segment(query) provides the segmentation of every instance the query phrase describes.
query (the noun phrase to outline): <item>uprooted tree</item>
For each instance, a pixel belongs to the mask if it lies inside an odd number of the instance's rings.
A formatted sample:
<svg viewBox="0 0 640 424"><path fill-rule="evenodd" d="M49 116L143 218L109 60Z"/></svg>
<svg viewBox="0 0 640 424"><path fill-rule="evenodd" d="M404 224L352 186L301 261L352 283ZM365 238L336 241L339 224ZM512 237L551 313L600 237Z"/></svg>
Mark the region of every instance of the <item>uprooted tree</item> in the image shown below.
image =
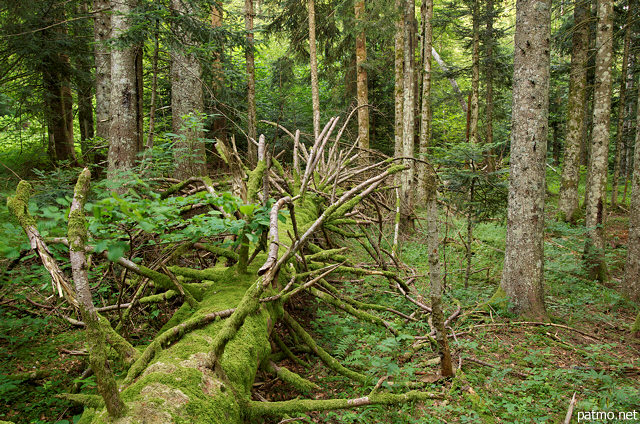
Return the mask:
<svg viewBox="0 0 640 424"><path fill-rule="evenodd" d="M8 203L52 277L53 286L78 311L82 321L69 320L86 327L89 363L96 376L100 396L73 393L64 396L86 406L81 422L199 422L216 423L253 422L260 417L285 417L304 412L433 399L435 394L417 390L419 383L395 388L393 392L381 392L379 378L348 369L321 347L287 310L286 303L303 290L338 309L397 334L399 329L375 314L379 311L391 312L405 319L416 319L380 304L366 304L345 296L326 279L329 274L374 275L386 277L400 294L426 315L432 311L406 282L393 249L385 250L368 229L383 230L382 198L393 196L391 175L404 169L389 158L375 163L362 160L354 144L348 151L339 149L342 130L328 143L339 119L332 118L309 151L299 140L300 133L290 134L294 143L291 175L268 153L262 136L258 144L258 162L254 169L246 169L234 147L217 142L217 149L229 165L233 177L231 193L216 193L217 184L206 177L186 179L155 193L146 186L130 185L128 195L114 195L93 205L91 223L86 224L85 202L89 194L90 172L85 169L79 177L69 215L68 237L44 241L27 209L32 187L23 181ZM355 399L317 400L313 397L277 402L252 401L252 388L258 369L274 375L305 393L312 393L317 385L277 364L274 350L296 363L306 365L294 352L303 350L316 356L330 369L365 387L374 386L369 396ZM166 301L176 297L185 301L150 344L135 348L126 338L126 324L131 311L143 304ZM133 297L99 310L93 306L87 270L97 260L107 260L123 268L126 282L135 288ZM335 246L342 239L358 239L374 261L370 266L356 267L345 254L346 248ZM441 310L433 310L432 333L440 346L444 375L452 375ZM45 242L69 245L73 284L69 283L50 253ZM438 281L437 227L434 216L428 227L437 234L429 242L432 280ZM114 352L126 371L124 378L116 380L110 362ZM287 346L274 329L278 321L289 330L294 345ZM121 310L113 324L99 312ZM435 174L429 185L435 214ZM440 308L440 298L432 297L433 308ZM145 252L155 249L156 254L152 261Z"/></svg>

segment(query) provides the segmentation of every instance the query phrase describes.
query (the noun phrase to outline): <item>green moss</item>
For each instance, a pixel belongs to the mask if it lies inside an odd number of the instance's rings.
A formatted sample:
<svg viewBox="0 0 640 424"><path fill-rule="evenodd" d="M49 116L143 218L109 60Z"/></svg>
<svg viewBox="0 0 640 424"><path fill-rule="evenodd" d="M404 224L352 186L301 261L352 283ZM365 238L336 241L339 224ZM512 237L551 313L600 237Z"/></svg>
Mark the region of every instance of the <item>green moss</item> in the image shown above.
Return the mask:
<svg viewBox="0 0 640 424"><path fill-rule="evenodd" d="M203 248L213 254L230 259L235 262L239 261L238 260L238 254L233 251L232 250L209 244L202 244Z"/></svg>
<svg viewBox="0 0 640 424"><path fill-rule="evenodd" d="M486 306L490 305L501 309L506 310L508 306L508 298L505 291L502 287L498 287L498 288L492 297L482 306Z"/></svg>
<svg viewBox="0 0 640 424"><path fill-rule="evenodd" d="M347 259L345 256L340 254L346 251L348 248L340 248L338 249L320 250L315 253L306 257L309 261L325 262L329 260L334 260L338 262L341 262Z"/></svg>
<svg viewBox="0 0 640 424"><path fill-rule="evenodd" d="M248 202L255 202L257 198L257 194L262 187L262 179L264 174L266 170L266 161L262 160L257 162L257 164L254 170L249 173L249 179L247 185L247 198Z"/></svg>
<svg viewBox="0 0 640 424"><path fill-rule="evenodd" d="M192 280L199 280L220 281L228 270L228 269L221 266L217 266L213 268L209 268L202 270L174 266L168 268L171 272L177 275L185 277Z"/></svg>
<svg viewBox="0 0 640 424"><path fill-rule="evenodd" d="M396 394L386 393L371 395L364 398L360 398L361 403L359 404L349 399L314 400L304 399L297 399L288 401L276 402L258 402L250 401L249 406L250 418L256 423L258 418L266 416L281 417L286 414L291 415L313 411L348 409L366 405L397 405L403 403L431 400L440 397L431 393L418 391L412 391L404 394Z"/></svg>
<svg viewBox="0 0 640 424"><path fill-rule="evenodd" d="M632 333L640 333L640 312L637 316L635 321L631 329Z"/></svg>
<svg viewBox="0 0 640 424"><path fill-rule="evenodd" d="M28 203L33 191L31 184L23 180L18 185L15 196L7 198L7 207L14 215L23 228L31 227L36 225L36 220L28 213Z"/></svg>

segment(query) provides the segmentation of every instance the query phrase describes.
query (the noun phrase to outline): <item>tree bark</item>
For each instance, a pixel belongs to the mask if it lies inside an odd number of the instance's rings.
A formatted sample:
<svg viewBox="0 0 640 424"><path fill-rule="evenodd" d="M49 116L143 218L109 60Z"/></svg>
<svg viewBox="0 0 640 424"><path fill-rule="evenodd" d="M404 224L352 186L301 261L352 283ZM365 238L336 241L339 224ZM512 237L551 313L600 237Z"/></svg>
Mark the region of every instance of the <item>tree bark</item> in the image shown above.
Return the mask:
<svg viewBox="0 0 640 424"><path fill-rule="evenodd" d="M586 10L581 0L576 0L574 7L574 30L572 38L572 49L568 113L568 128L565 140L563 168L562 170L558 204L558 219L567 222L574 222L579 203L578 195L579 173L581 158L581 149L584 132L585 116L585 98L586 94L589 27Z"/></svg>
<svg viewBox="0 0 640 424"><path fill-rule="evenodd" d="M314 140L316 140L320 133L320 108L319 93L318 68L316 42L315 2L315 0L308 0L309 34L310 69L311 75L312 107L313 118Z"/></svg>
<svg viewBox="0 0 640 424"><path fill-rule="evenodd" d="M618 109L617 130L615 142L614 168L612 182L611 206L614 211L617 207L619 188L619 181L621 165L621 157L625 125L626 99L627 78L629 59L629 47L630 45L632 17L634 12L635 0L629 0L626 21L626 27L624 39L622 66L620 81L620 91Z"/></svg>
<svg viewBox="0 0 640 424"><path fill-rule="evenodd" d="M430 292L432 311L432 321L435 328L441 362L441 376L450 376L454 374L453 369L450 349L449 349L442 307L442 297L443 287L440 269L439 255L439 236L438 221L437 198L437 176L434 170L429 165L426 175L426 188L427 238L429 268Z"/></svg>
<svg viewBox="0 0 640 424"><path fill-rule="evenodd" d="M421 159L426 160L431 140L432 122L431 99L431 62L432 36L433 0L423 0L422 5L423 30L422 45L422 95L420 131L419 142L419 150ZM428 165L422 161L417 164L417 177L416 204L423 204L427 198L427 181Z"/></svg>
<svg viewBox="0 0 640 424"><path fill-rule="evenodd" d="M585 263L591 278L603 282L608 278L608 272L604 259L604 252L606 236L605 229L606 184L608 169L608 149L609 145L612 83L611 83L613 44L613 2L609 0L599 0L598 5L596 39L596 58L594 104L593 118L594 122L589 170L589 185L586 202L586 209L585 224L587 228L587 234L584 251Z"/></svg>
<svg viewBox="0 0 640 424"><path fill-rule="evenodd" d="M493 27L494 17L494 4L493 0L487 0L487 20L485 37L486 55L485 77L486 81L486 104L485 108L486 120L486 136L485 143L490 146L494 143L493 125L494 105L493 83L494 75L494 56L495 36ZM486 160L489 172L494 172L496 168L494 153L494 149L491 147L486 156Z"/></svg>
<svg viewBox="0 0 640 424"><path fill-rule="evenodd" d="M478 144L478 131L479 109L479 93L480 71L480 27L479 4L479 0L474 0L472 10L472 69L471 88L470 111L469 134L469 142L473 145Z"/></svg>
<svg viewBox="0 0 640 424"><path fill-rule="evenodd" d="M401 223L402 233L407 234L413 232L415 224L414 219L414 172L415 168L413 159L414 155L414 133L415 113L414 84L413 31L415 15L415 3L411 0L405 0L403 40L404 44L403 103L403 163L407 169L402 173L401 190L402 211L401 216Z"/></svg>
<svg viewBox="0 0 640 424"><path fill-rule="evenodd" d="M255 17L253 0L245 0L244 7L244 16L246 36L245 57L246 63L247 85L247 106L248 152L249 164L254 165L257 160L257 147L255 143L257 143L257 120L255 90L255 70L254 37L253 31L254 29L254 17Z"/></svg>
<svg viewBox="0 0 640 424"><path fill-rule="evenodd" d="M136 53L136 48L132 46L118 49L113 49L111 55L111 81L108 172L108 179L121 178L123 173L130 172L133 168L140 143L139 121L139 91L137 78ZM111 13L112 37L118 37L130 28L129 15L137 0L111 0Z"/></svg>
<svg viewBox="0 0 640 424"><path fill-rule="evenodd" d="M394 38L394 69L395 73L394 102L395 121L394 132L394 157L399 158L403 156L403 126L404 76L404 22L403 18L404 12L404 4L403 0L395 0L396 13L398 14L395 26L396 30ZM395 184L401 186L401 174L397 174Z"/></svg>
<svg viewBox="0 0 640 424"><path fill-rule="evenodd" d="M624 270L624 274L622 288L625 294L634 301L640 300L640 131L636 131L633 174L631 180L631 200L629 220L629 227L627 249L627 255ZM638 110L637 122L640 122L640 96Z"/></svg>
<svg viewBox="0 0 640 424"><path fill-rule="evenodd" d="M125 414L125 405L121 398L114 375L109 365L105 339L100 327L99 317L93 303L89 284L88 269L85 247L87 238L87 231L84 207L89 193L91 173L85 168L78 179L75 189L73 201L70 209L68 229L68 238L72 271L80 312L87 329L87 342L89 354L89 362L96 376L98 390L104 401L109 417L118 418Z"/></svg>
<svg viewBox="0 0 640 424"><path fill-rule="evenodd" d="M514 40L514 69L511 150L505 258L501 287L510 301L516 314L537 317L545 316L543 282L543 245L545 190L545 174L548 120L550 65L550 32L551 0L532 2L524 0L518 0L516 4L516 28Z"/></svg>
<svg viewBox="0 0 640 424"><path fill-rule="evenodd" d="M181 180L191 177L206 175L206 155L203 137L203 124L200 114L204 110L200 62L194 53L187 52L195 43L192 36L190 36L187 29L174 24L173 32L180 37L173 51L171 66L171 76L172 84L171 97L173 133L177 135L173 148L175 168L174 177ZM193 6L182 0L172 0L171 6L178 16L190 16L196 14Z"/></svg>
<svg viewBox="0 0 640 424"><path fill-rule="evenodd" d="M74 144L73 105L73 99L71 87L71 68L69 56L65 51L60 52L51 52L45 56L42 72L44 87L46 91L45 99L49 132L49 137L53 142L54 161L67 161L73 166L77 165ZM55 16L50 22L56 24L53 29L47 29L43 30L43 36L55 38L66 35L65 16L64 13Z"/></svg>
<svg viewBox="0 0 640 424"><path fill-rule="evenodd" d="M111 95L110 87L111 83L111 55L107 48L106 41L111 37L111 15L109 14L110 4L109 0L94 0L93 4L94 18L94 49L96 72L95 70L96 100L96 107L95 111L96 119L96 128L95 135L103 140L109 140L110 97Z"/></svg>
<svg viewBox="0 0 640 424"><path fill-rule="evenodd" d="M355 4L355 12L356 24L361 28L356 37L356 55L357 77L357 89L358 117L358 128L359 146L364 149L369 149L369 119L368 98L368 88L366 64L367 57L366 40L366 33L364 29L365 11L365 0L357 0Z"/></svg>

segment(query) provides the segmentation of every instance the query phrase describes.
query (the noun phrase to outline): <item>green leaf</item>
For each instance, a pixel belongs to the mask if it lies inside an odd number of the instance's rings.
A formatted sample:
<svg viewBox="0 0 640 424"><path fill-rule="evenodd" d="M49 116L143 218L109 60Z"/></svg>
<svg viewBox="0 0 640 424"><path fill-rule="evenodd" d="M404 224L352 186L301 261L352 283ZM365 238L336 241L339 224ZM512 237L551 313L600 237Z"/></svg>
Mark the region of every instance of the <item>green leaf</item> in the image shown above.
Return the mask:
<svg viewBox="0 0 640 424"><path fill-rule="evenodd" d="M108 252L107 256L108 260L114 262L123 256L125 251L129 249L125 242L117 242L108 246Z"/></svg>
<svg viewBox="0 0 640 424"><path fill-rule="evenodd" d="M255 209L255 205L251 204L249 205L244 205L239 207L240 212L244 214L245 215L250 215L253 211Z"/></svg>

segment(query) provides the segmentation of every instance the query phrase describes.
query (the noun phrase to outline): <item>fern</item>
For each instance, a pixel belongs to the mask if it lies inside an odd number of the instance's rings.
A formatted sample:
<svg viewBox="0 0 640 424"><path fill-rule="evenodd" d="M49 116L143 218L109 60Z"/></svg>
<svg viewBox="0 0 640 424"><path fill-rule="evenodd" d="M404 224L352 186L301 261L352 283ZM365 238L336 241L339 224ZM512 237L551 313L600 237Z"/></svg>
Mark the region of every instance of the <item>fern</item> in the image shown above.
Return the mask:
<svg viewBox="0 0 640 424"><path fill-rule="evenodd" d="M344 359L349 351L350 351L354 344L357 340L357 336L354 334L347 334L338 341L335 350L335 356L341 359Z"/></svg>

